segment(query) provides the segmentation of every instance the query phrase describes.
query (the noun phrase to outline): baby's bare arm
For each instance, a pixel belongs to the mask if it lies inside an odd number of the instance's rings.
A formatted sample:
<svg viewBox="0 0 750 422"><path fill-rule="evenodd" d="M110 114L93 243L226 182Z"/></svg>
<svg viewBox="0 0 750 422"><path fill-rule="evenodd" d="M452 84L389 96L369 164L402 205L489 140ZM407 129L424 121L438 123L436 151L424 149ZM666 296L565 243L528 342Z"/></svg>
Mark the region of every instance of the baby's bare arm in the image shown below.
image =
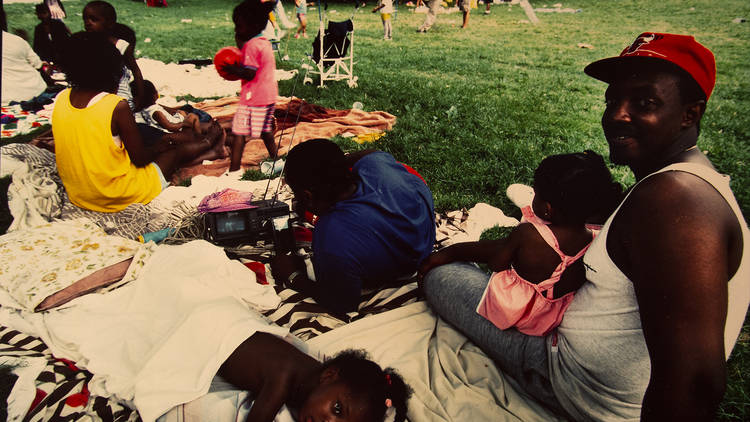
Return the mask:
<svg viewBox="0 0 750 422"><path fill-rule="evenodd" d="M221 366L219 373L224 379L239 388L251 392L255 400L247 419L253 422L272 422L282 405L289 402L292 389L300 377L300 373L309 370L309 365L316 365L314 359L304 354L293 346L277 336L267 333L257 332L247 339L239 346Z"/></svg>
<svg viewBox="0 0 750 422"><path fill-rule="evenodd" d="M175 132L180 130L183 126L183 122L177 123L173 123L169 121L167 117L161 111L156 111L152 114L154 118L159 125L165 129L171 132Z"/></svg>

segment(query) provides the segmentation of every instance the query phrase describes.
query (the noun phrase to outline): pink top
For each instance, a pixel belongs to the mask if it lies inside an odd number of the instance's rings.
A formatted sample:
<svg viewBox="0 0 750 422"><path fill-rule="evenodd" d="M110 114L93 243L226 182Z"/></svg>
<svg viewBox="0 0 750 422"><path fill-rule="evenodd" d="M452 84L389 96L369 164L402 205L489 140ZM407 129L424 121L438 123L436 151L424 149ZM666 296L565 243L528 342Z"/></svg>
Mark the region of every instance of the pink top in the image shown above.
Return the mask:
<svg viewBox="0 0 750 422"><path fill-rule="evenodd" d="M275 72L276 66L274 54L271 44L266 38L259 36L246 41L242 48L243 65L256 69L255 77L249 81L243 81L240 94L239 104L249 106L264 106L276 103L278 92L278 86L275 77Z"/></svg>
<svg viewBox="0 0 750 422"><path fill-rule="evenodd" d="M589 247L590 243L574 256L567 256L561 251L557 240L547 222L537 217L529 206L522 208L523 216L522 222L529 222L536 228L547 244L555 250L562 260L548 279L536 284L524 279L512 268L493 274L477 307L477 313L487 319L499 328L504 330L514 326L521 332L528 335L545 335L560 324L564 313L573 299L574 291L556 299L552 298L554 286L559 280L564 270L574 262L582 257Z"/></svg>

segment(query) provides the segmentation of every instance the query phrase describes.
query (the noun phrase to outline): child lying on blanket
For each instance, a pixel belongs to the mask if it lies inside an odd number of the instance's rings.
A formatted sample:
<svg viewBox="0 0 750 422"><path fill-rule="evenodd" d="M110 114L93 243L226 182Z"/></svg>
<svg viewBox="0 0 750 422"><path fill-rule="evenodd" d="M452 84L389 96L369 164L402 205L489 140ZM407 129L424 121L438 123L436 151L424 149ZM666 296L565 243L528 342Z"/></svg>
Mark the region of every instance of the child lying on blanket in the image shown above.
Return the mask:
<svg viewBox="0 0 750 422"><path fill-rule="evenodd" d="M261 422L272 421L282 405L286 404L297 410L297 420L301 422L336 421L379 422L395 411L395 422L404 421L411 389L395 371L390 368L383 370L374 362L368 359L365 352L350 350L342 352L335 357L322 363L307 355L282 339L269 333L257 332L240 344L219 369L219 375L237 387L254 393L255 400L246 421Z"/></svg>
<svg viewBox="0 0 750 422"><path fill-rule="evenodd" d="M581 258L596 235L585 224L597 216L606 215L619 203L622 188L614 181L602 157L590 150L583 153L555 155L545 158L536 169L534 179L534 198L531 206L523 208L523 220L506 239L458 243L434 253L424 261L419 272L424 275L432 268L458 261L472 261L486 263L493 272L475 311L503 330L513 327L528 335L545 335L560 323L564 312L571 303L574 293L585 281L584 270Z"/></svg>
<svg viewBox="0 0 750 422"><path fill-rule="evenodd" d="M191 113L182 110L164 106L156 103L159 97L158 91L152 82L144 79L143 83L144 97L142 110L134 113L135 119L138 124L145 124L158 129L163 132L179 132L184 128L188 128L193 130L199 134L203 134L203 129L198 115ZM134 82L131 82L131 89L135 90Z"/></svg>

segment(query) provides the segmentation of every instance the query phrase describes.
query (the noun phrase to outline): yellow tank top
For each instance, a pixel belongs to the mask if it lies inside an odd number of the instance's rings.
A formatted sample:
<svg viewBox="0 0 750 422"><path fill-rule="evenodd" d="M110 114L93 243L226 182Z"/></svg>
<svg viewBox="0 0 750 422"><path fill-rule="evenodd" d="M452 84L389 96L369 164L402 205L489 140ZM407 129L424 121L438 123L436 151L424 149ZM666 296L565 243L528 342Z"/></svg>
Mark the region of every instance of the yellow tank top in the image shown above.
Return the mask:
<svg viewBox="0 0 750 422"><path fill-rule="evenodd" d="M52 116L57 168L64 186L72 203L82 208L103 212L114 212L122 210L132 203L148 203L161 192L161 186L157 170L151 165L136 167L131 161L124 145L118 146L114 142L111 127L113 112L116 106L123 98L112 94L108 94L91 105L82 109L74 108L70 102L70 89L65 89L57 98Z"/></svg>

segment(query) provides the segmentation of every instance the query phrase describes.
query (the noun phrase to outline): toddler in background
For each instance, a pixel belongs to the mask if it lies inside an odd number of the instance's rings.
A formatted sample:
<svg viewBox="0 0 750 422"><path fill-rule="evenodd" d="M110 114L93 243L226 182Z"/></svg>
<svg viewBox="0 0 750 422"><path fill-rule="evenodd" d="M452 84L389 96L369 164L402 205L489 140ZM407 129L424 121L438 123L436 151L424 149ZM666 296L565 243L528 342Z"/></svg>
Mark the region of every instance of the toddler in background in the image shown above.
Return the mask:
<svg viewBox="0 0 750 422"><path fill-rule="evenodd" d="M104 33L120 52L124 60L123 70L116 94L126 99L132 111L138 111L142 108L143 96L143 78L134 56L136 39L134 31L127 26L116 22L117 18L115 8L105 1L97 0L87 3L83 10L84 27L86 32L97 32ZM132 75L135 91L131 90L130 80Z"/></svg>
<svg viewBox="0 0 750 422"><path fill-rule="evenodd" d="M152 82L148 80L143 80L144 94L144 107L141 111L134 113L135 117L136 123L146 124L152 127L159 129L164 132L177 132L185 128L193 129L197 134L203 134L203 130L201 126L201 122L198 115L191 113L182 110L164 106L156 103L159 97L158 93Z"/></svg>
<svg viewBox="0 0 750 422"><path fill-rule="evenodd" d="M301 33L304 38L308 38L306 31L307 21L306 23L307 4L306 0L295 0L296 10L296 14L300 24L300 26L295 33L294 38L299 38Z"/></svg>
<svg viewBox="0 0 750 422"><path fill-rule="evenodd" d="M247 135L251 138L261 138L271 158L277 158L277 148L273 137L275 104L278 93L278 88L275 73L276 66L274 53L271 44L262 34L268 22L268 15L275 5L273 1L246 0L233 9L233 19L235 26L235 40L242 53L242 63L224 66L223 70L238 77L242 82L238 108L233 119L232 133L228 140L231 150L230 172L241 169L241 160Z"/></svg>
<svg viewBox="0 0 750 422"><path fill-rule="evenodd" d="M297 421L336 421L377 422L384 421L401 422L405 420L411 389L392 368L381 369L378 364L370 360L364 351L347 350L322 363L301 351L281 338L269 333L256 332L236 348L219 369L218 374L228 382L241 389L252 392L256 398L247 417L248 421L272 421L283 404L287 404L295 414Z"/></svg>
<svg viewBox="0 0 750 422"><path fill-rule="evenodd" d="M34 32L33 49L42 60L53 64L59 61L60 57L60 53L64 47L64 43L70 38L71 32L61 20L53 19L49 7L44 3L40 3L35 6L36 15L40 22L35 28Z"/></svg>
<svg viewBox="0 0 750 422"><path fill-rule="evenodd" d="M581 259L596 234L586 226L591 219L612 212L621 199L622 189L613 179L602 157L590 150L582 153L555 155L545 158L536 170L534 177L534 198L531 206L523 207L523 220L506 239L458 243L431 254L421 266L420 273L425 274L433 267L458 261L469 261L487 264L492 273L476 311L502 330L513 327L528 335L545 335L559 324L576 291L585 282L585 271Z"/></svg>
<svg viewBox="0 0 750 422"><path fill-rule="evenodd" d="M392 13L394 13L393 0L379 0L378 6L373 9L372 12L373 13L380 11L381 19L383 24L384 34L384 40L392 40L392 27L391 18Z"/></svg>

